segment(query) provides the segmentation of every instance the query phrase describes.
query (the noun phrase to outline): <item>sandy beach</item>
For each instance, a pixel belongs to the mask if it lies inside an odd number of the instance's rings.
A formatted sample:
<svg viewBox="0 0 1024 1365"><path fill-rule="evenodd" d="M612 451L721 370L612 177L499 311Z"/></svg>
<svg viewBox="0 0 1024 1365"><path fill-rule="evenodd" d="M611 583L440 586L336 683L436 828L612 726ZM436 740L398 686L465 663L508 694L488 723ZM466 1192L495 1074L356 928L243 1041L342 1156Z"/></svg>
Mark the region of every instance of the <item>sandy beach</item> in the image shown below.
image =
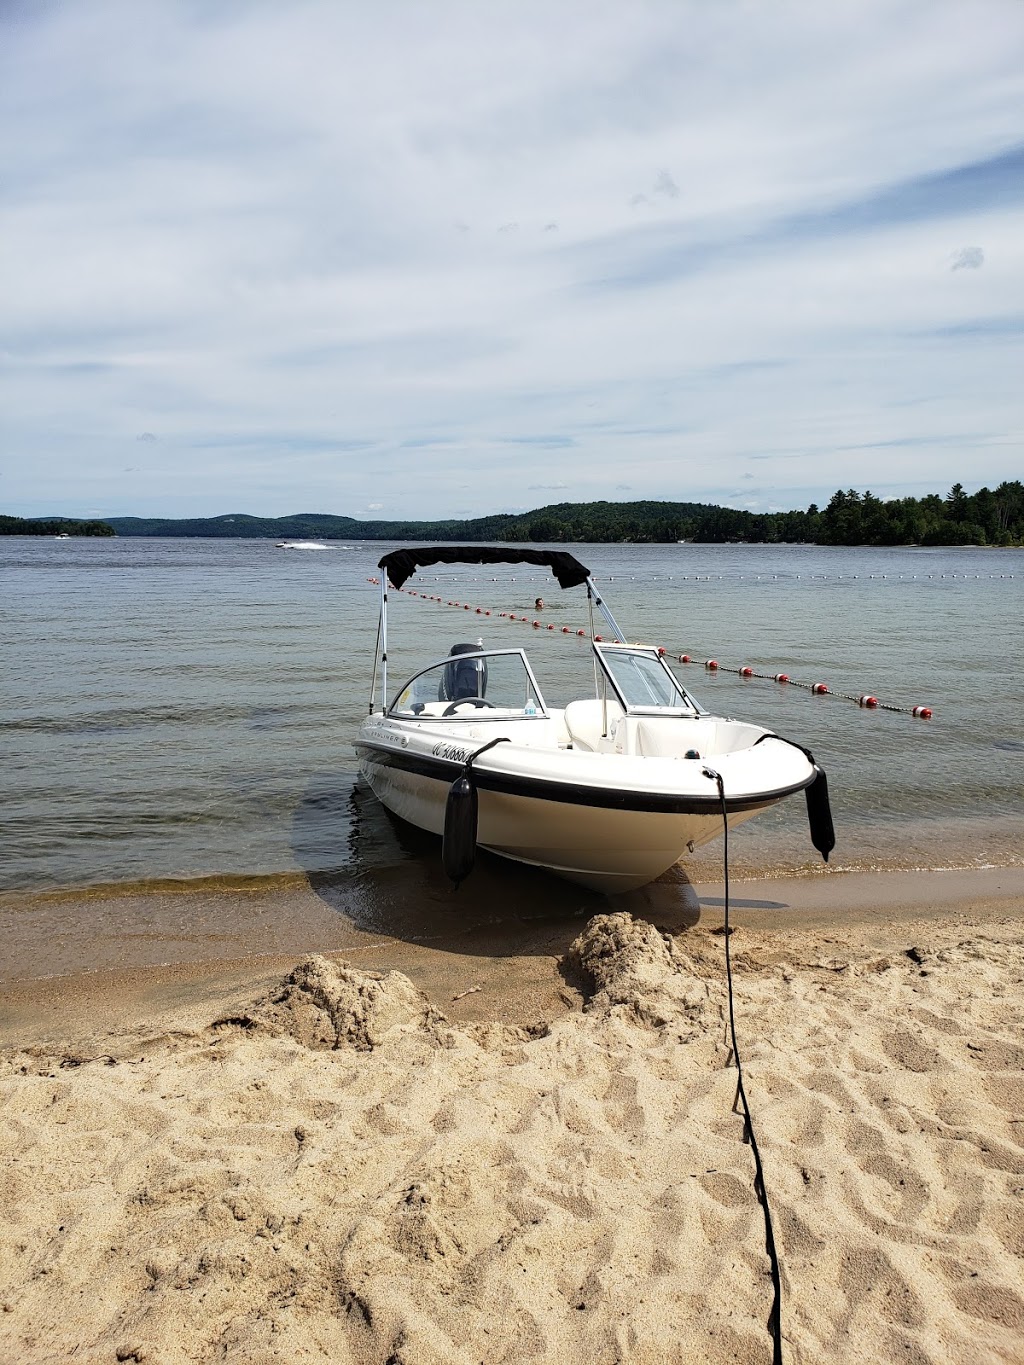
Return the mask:
<svg viewBox="0 0 1024 1365"><path fill-rule="evenodd" d="M720 887L698 886L672 917L657 900L556 922L486 918L428 940L343 929L307 887L238 890L148 897L151 936L76 973L74 943L44 979L15 953L0 998L3 1229L0 1233L0 1359L110 1361L566 1362L769 1361L771 1288L750 1148L744 1141L728 1038ZM1024 1360L1024 877L1018 868L972 872L833 876L733 884L733 952L739 1039L782 1263L784 1358L794 1361L1010 1362ZM114 943L140 909L111 894L96 910ZM224 932L200 945L188 917L202 914ZM41 943L50 899L31 905ZM255 895L268 933L250 936ZM165 928L176 915L182 943L169 950Z"/></svg>

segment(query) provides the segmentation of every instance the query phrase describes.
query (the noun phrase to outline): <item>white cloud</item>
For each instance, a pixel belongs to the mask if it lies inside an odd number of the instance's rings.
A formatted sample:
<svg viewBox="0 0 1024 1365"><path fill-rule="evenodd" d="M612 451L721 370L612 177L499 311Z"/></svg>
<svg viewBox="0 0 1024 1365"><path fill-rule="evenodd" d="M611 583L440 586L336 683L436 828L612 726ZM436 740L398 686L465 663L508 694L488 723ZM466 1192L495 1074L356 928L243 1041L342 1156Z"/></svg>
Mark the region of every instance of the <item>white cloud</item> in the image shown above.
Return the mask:
<svg viewBox="0 0 1024 1365"><path fill-rule="evenodd" d="M680 193L679 188L670 172L662 169L657 176L652 193L672 199L678 198Z"/></svg>
<svg viewBox="0 0 1024 1365"><path fill-rule="evenodd" d="M389 516L445 516L467 480L475 513L522 502L523 488L574 487L583 496L726 498L756 457L760 506L821 501L838 485L904 488L1018 477L1021 453L1016 393L1024 259L1021 205L1024 10L1000 0L867 0L848 8L787 2L743 10L675 0L596 8L582 0L482 8L460 0L404 9L400 40L386 8L327 3L200 9L177 0L97 0L87 6L25 8L0 19L0 119L13 132L0 165L7 195L0 361L5 371L5 510L212 514L236 505L240 486L253 513L366 508L386 476ZM147 442L145 464L122 480L136 441Z"/></svg>
<svg viewBox="0 0 1024 1365"><path fill-rule="evenodd" d="M961 269L980 269L984 263L984 252L981 247L973 246L963 248L954 254L951 270L955 271Z"/></svg>

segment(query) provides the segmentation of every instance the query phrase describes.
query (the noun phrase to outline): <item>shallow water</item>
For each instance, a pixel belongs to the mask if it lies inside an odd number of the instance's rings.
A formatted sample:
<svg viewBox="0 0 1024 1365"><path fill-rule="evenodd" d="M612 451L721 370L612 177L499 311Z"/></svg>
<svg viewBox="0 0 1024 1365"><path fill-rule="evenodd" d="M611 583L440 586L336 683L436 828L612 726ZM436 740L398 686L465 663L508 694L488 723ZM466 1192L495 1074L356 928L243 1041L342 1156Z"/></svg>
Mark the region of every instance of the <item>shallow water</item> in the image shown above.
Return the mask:
<svg viewBox="0 0 1024 1365"><path fill-rule="evenodd" d="M385 545L335 546L325 552L281 551L268 541L5 539L0 539L0 621L4 659L0 695L0 816L4 845L0 889L18 891L204 877L309 875L364 889L368 902L382 879L422 896L439 860L439 846L385 820L359 818L368 796L356 784L352 737L368 702L379 591L369 581ZM577 546L628 636L695 657L828 684L833 690L935 709L930 722L809 693L804 689L678 665L684 681L708 707L763 723L811 747L829 774L838 839L835 867L941 867L1020 863L1024 758L1024 695L1018 671L1024 552L974 549L828 549L811 546ZM392 593L390 684L460 640L527 646L549 703L563 704L592 678L587 642L559 630L586 626L585 594L562 593L545 574L501 566L488 572L453 567L413 578L407 587L471 605L457 608ZM818 867L799 797L745 825L730 841L735 870L752 874ZM500 864L533 900L565 898L566 884ZM476 612L475 608L530 614L539 592L554 633ZM722 851L713 844L694 863L697 874L713 875Z"/></svg>

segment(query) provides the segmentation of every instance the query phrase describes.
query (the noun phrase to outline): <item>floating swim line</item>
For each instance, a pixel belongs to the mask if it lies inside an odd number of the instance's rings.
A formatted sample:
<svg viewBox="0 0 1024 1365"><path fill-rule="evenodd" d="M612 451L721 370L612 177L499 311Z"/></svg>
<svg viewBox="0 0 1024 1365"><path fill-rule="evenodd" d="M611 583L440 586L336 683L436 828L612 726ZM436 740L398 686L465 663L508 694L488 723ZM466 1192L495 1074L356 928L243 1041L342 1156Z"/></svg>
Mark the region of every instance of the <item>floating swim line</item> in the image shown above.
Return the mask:
<svg viewBox="0 0 1024 1365"><path fill-rule="evenodd" d="M871 693L849 694L834 690L824 682L809 682L797 679L784 672L762 673L747 665L729 666L712 657L704 660L703 665L707 671L729 673L742 678L768 681L804 689L815 696L829 696L856 703L861 709L879 710L908 715L918 719L931 719L934 713L932 707L925 705L901 705L882 701ZM422 593L405 587L398 589L390 589L428 602L529 625L535 629L581 638L589 638L586 630L542 622L536 618L447 599L434 594ZM689 665L699 661L688 653L670 654L678 663ZM663 646L653 646L662 657L671 653ZM594 634L593 640L600 643L605 642L605 636ZM379 586L379 578L371 577L366 581Z"/></svg>

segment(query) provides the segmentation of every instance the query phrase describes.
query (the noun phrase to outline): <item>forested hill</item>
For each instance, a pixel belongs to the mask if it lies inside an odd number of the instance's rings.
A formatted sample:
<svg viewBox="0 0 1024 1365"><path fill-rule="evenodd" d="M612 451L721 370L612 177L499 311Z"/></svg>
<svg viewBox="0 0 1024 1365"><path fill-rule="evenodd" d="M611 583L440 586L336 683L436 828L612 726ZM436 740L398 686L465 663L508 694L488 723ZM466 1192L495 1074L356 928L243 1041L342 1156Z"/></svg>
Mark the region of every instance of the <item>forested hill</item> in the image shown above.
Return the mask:
<svg viewBox="0 0 1024 1365"><path fill-rule="evenodd" d="M120 536L149 536L323 539L361 541L402 541L587 543L762 542L799 542L842 545L959 544L1014 545L1024 544L1024 483L1013 481L968 495L958 483L947 494L883 501L869 492L837 491L826 508L761 514L713 505L656 501L561 503L521 514L503 514L470 520L416 521L366 521L316 512L272 519L235 514L203 519L173 520L109 517L108 522Z"/></svg>
<svg viewBox="0 0 1024 1365"><path fill-rule="evenodd" d="M92 520L84 521L58 517L49 517L29 519L6 515L0 515L0 535L47 536L67 535L72 536L113 536L117 533L108 522Z"/></svg>
<svg viewBox="0 0 1024 1365"><path fill-rule="evenodd" d="M377 539L368 529L379 524L359 521L349 517L318 513L298 514L277 518L263 518L237 512L210 518L172 519L130 517L113 517L108 520L118 535L128 537L143 537L283 538L352 539L356 540Z"/></svg>

